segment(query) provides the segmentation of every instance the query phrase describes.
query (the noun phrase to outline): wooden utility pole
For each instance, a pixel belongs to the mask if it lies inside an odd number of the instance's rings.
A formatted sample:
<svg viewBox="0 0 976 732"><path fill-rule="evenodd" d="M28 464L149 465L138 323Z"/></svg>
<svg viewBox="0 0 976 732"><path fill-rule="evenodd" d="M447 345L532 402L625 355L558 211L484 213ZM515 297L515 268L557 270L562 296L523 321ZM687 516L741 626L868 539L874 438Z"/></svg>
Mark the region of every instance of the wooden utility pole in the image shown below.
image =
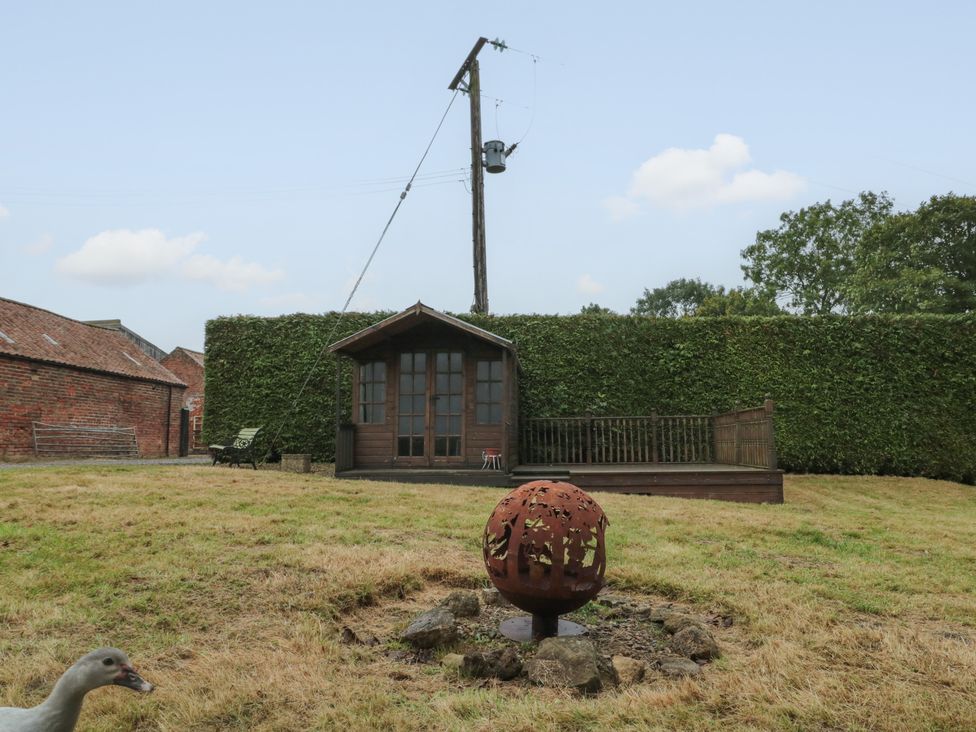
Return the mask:
<svg viewBox="0 0 976 732"><path fill-rule="evenodd" d="M489 312L487 286L484 195L484 174L482 160L483 145L482 141L479 67L477 56L481 49L487 42L486 38L480 37L452 81L448 89L455 90L461 84L463 76L468 73L467 85L461 89L469 95L470 107L471 145L472 222L473 242L474 300L472 312L485 314Z"/></svg>

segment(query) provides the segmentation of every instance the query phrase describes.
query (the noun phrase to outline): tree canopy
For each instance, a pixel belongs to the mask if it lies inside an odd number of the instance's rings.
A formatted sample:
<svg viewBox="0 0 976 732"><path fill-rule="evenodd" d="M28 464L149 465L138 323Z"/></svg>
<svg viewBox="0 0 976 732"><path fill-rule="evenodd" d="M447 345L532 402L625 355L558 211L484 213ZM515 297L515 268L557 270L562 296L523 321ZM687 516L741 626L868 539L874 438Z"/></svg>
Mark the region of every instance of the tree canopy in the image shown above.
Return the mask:
<svg viewBox="0 0 976 732"><path fill-rule="evenodd" d="M949 195L934 196L913 212L899 213L878 224L868 231L856 249L854 270L851 280L850 292L852 308L859 312L898 312L962 313L976 310L976 197Z"/></svg>
<svg viewBox="0 0 976 732"><path fill-rule="evenodd" d="M951 194L935 196L912 211L893 213L893 200L885 193L864 192L835 206L830 200L781 214L779 227L757 232L755 243L742 250L744 275L754 286L726 289L695 279L679 278L643 294L631 310L632 314L665 317L736 315L774 315L783 312L777 303L786 300L788 311L811 315L833 313L963 313L976 311L976 197Z"/></svg>
<svg viewBox="0 0 976 732"><path fill-rule="evenodd" d="M741 251L745 263L741 266L746 278L758 288L779 297L789 296L789 307L805 314L824 314L832 312L848 312L851 304L850 283L855 264L855 251L867 232L889 217L893 203L886 193L861 192L857 199L845 201L835 207L830 200L780 215L780 227L757 232L755 243Z"/></svg>

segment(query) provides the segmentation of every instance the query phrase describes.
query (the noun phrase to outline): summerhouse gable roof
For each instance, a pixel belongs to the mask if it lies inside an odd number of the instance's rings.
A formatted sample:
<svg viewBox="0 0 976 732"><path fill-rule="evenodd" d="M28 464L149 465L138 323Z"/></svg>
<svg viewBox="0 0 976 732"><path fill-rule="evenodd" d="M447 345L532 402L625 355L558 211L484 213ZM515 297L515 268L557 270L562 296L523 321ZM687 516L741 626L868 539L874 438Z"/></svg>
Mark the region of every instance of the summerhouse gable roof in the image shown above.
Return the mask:
<svg viewBox="0 0 976 732"><path fill-rule="evenodd" d="M38 361L119 375L131 378L181 386L186 385L157 361L146 354L121 332L91 325L59 315L43 309L0 297L0 354L29 360Z"/></svg>
<svg viewBox="0 0 976 732"><path fill-rule="evenodd" d="M415 305L340 340L328 346L331 352L347 355L352 355L378 344L392 336L401 334L425 323L435 322L443 324L506 350L515 355L516 351L513 342L462 320L434 309L418 301Z"/></svg>

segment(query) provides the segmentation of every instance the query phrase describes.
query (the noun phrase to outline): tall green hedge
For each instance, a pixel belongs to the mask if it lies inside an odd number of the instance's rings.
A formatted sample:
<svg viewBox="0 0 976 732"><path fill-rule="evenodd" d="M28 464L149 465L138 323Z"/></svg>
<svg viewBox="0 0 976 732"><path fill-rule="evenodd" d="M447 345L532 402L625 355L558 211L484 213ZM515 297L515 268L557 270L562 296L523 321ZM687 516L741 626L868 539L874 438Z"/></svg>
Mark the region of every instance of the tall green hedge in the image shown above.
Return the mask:
<svg viewBox="0 0 976 732"><path fill-rule="evenodd" d="M516 342L522 368L520 393L522 416L598 414L617 415L705 413L759 404L767 393L776 401L776 438L781 467L789 471L922 475L972 482L976 471L976 316L908 316L721 318L658 319L607 315L543 316L463 316L459 317ZM207 323L205 433L207 440L222 440L244 425L265 424L269 438L277 432L280 451L311 452L317 459L330 459L334 452L336 359L326 353L308 376L334 328L337 314L274 317L222 317ZM336 340L384 318L388 313L346 314L334 336ZM339 358L341 414L349 415L349 364ZM295 397L307 377L309 384L291 412Z"/></svg>

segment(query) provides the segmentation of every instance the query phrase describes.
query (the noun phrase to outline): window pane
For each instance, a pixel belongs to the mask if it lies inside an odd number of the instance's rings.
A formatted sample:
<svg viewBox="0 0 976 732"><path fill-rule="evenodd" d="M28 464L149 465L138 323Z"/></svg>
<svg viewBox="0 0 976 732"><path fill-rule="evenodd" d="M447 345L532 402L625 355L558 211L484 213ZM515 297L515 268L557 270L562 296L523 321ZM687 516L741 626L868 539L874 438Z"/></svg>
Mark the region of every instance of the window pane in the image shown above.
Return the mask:
<svg viewBox="0 0 976 732"><path fill-rule="evenodd" d="M502 387L501 383L492 382L490 385L490 402L500 402L502 397Z"/></svg>
<svg viewBox="0 0 976 732"><path fill-rule="evenodd" d="M413 434L422 434L424 430L424 416L415 416L412 418Z"/></svg>
<svg viewBox="0 0 976 732"><path fill-rule="evenodd" d="M359 399L361 403L367 401L367 384L361 382L359 390Z"/></svg>
<svg viewBox="0 0 976 732"><path fill-rule="evenodd" d="M447 438L441 437L437 437L435 440L435 456L447 456Z"/></svg>
<svg viewBox="0 0 976 732"><path fill-rule="evenodd" d="M448 437L449 450L448 454L451 456L460 456L460 437Z"/></svg>
<svg viewBox="0 0 976 732"><path fill-rule="evenodd" d="M491 362L491 376L492 380L502 380L502 362L497 360Z"/></svg>
<svg viewBox="0 0 976 732"><path fill-rule="evenodd" d="M400 437L398 440L398 456L409 456L410 452L410 437Z"/></svg>
<svg viewBox="0 0 976 732"><path fill-rule="evenodd" d="M374 382L372 392L373 390L372 399L375 402L385 402L385 382Z"/></svg>
<svg viewBox="0 0 976 732"><path fill-rule="evenodd" d="M448 417L444 416L437 416L435 420L435 434L446 434L448 426Z"/></svg>
<svg viewBox="0 0 976 732"><path fill-rule="evenodd" d="M484 381L488 380L490 373L490 362L486 361L478 361L477 366L477 379L480 381Z"/></svg>
<svg viewBox="0 0 976 732"><path fill-rule="evenodd" d="M460 372L462 368L462 354L459 352L452 352L450 355L450 361L451 371Z"/></svg>
<svg viewBox="0 0 976 732"><path fill-rule="evenodd" d="M412 383L413 377L409 374L401 374L399 378L399 386L401 394L407 394L412 393Z"/></svg>
<svg viewBox="0 0 976 732"><path fill-rule="evenodd" d="M448 393L449 379L447 374L438 373L436 376L435 383L436 393L443 394Z"/></svg>
<svg viewBox="0 0 976 732"><path fill-rule="evenodd" d="M407 414L411 413L411 409L412 397L408 395L401 395L399 399L399 410L401 414Z"/></svg>
<svg viewBox="0 0 976 732"><path fill-rule="evenodd" d="M453 374L453 372L450 376L450 393L455 394L460 394L462 390L462 376L459 374Z"/></svg>
<svg viewBox="0 0 976 732"><path fill-rule="evenodd" d="M501 421L502 414L501 404L491 404L490 407L490 419L491 423L500 423Z"/></svg>
<svg viewBox="0 0 976 732"><path fill-rule="evenodd" d="M359 422L364 423L368 422L367 413L367 405L360 405L360 411Z"/></svg>
<svg viewBox="0 0 976 732"><path fill-rule="evenodd" d="M436 353L436 372L447 372L448 370L449 359L447 353Z"/></svg>
<svg viewBox="0 0 976 732"><path fill-rule="evenodd" d="M412 454L416 456L422 456L424 453L424 437L412 437L411 440L413 451L412 449Z"/></svg>
<svg viewBox="0 0 976 732"><path fill-rule="evenodd" d="M412 354L408 353L402 353L400 357L400 368L401 372L408 372L412 371Z"/></svg>
<svg viewBox="0 0 976 732"><path fill-rule="evenodd" d="M386 377L386 363L382 361L373 363L373 369L374 367L373 378L379 381L385 381Z"/></svg>
<svg viewBox="0 0 976 732"><path fill-rule="evenodd" d="M385 405L379 404L372 407L373 415L372 413L373 420L372 418L373 423L381 424L385 423Z"/></svg>
<svg viewBox="0 0 976 732"><path fill-rule="evenodd" d="M489 417L489 409L487 404L480 403L476 405L476 419L479 424L483 424L488 423Z"/></svg>
<svg viewBox="0 0 976 732"><path fill-rule="evenodd" d="M456 414L462 412L462 396L450 396L450 412Z"/></svg>
<svg viewBox="0 0 976 732"><path fill-rule="evenodd" d="M450 434L456 435L460 434L461 430L461 416L451 416L450 419Z"/></svg>
<svg viewBox="0 0 976 732"><path fill-rule="evenodd" d="M421 414L425 413L425 397L423 394L412 397L413 403L413 412L417 414Z"/></svg>
<svg viewBox="0 0 976 732"><path fill-rule="evenodd" d="M489 401L489 384L486 382L480 382L476 384L476 402L485 402Z"/></svg>
<svg viewBox="0 0 976 732"><path fill-rule="evenodd" d="M398 420L398 424L399 434L404 435L410 435L410 428L411 418L407 416L400 416Z"/></svg>
<svg viewBox="0 0 976 732"><path fill-rule="evenodd" d="M414 372L426 372L426 353L415 353L414 356Z"/></svg>

